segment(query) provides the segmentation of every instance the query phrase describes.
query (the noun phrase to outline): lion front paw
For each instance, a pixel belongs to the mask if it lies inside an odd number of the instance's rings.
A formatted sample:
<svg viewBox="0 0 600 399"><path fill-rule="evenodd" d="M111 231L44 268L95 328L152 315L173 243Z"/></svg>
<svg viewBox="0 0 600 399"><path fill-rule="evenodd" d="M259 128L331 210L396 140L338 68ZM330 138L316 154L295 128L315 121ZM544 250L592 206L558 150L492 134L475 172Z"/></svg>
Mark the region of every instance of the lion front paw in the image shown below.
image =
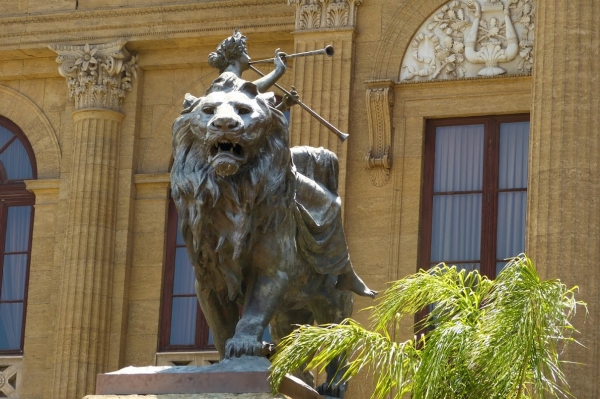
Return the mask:
<svg viewBox="0 0 600 399"><path fill-rule="evenodd" d="M233 337L226 342L225 354L225 358L234 358L244 356L256 356L260 357L262 354L263 347L262 343L252 339L242 339Z"/></svg>

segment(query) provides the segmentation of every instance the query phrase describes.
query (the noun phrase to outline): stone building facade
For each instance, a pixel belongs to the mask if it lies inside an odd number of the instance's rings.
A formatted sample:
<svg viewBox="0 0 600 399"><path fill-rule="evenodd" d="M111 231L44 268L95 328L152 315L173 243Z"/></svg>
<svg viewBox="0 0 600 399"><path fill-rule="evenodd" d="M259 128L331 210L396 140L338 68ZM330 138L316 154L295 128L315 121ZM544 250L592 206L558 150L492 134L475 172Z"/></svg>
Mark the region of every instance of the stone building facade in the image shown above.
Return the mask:
<svg viewBox="0 0 600 399"><path fill-rule="evenodd" d="M295 58L279 84L296 87L304 102L351 137L344 144L298 107L291 109L290 124L292 145L326 146L338 153L346 233L355 268L372 288L382 290L387 283L443 259L479 269L493 277L506 251L526 250L544 276L580 286L580 298L588 303L590 314L575 321L585 348L571 347L566 357L585 365L568 366L568 377L577 398L596 398L600 392L598 269L600 258L600 136L598 43L600 39L600 7L596 1L520 0L4 0L0 5L0 201L2 265L0 302L0 391L5 397L29 399L79 398L94 391L95 375L131 365L206 364L217 357L210 349L210 336L200 317L189 326L191 336L178 338L166 332L179 316L175 302L194 301L177 290L177 241L168 191L171 156L171 124L181 110L185 93L201 94L218 73L207 65L207 54L237 27L247 36L251 58L270 58L277 47L290 54L334 45L335 56ZM459 160L471 158L475 142L480 144L483 188L439 183L443 172L460 175ZM350 398L369 398L370 386L367 379L351 386ZM513 185L502 186L502 161L505 148ZM483 218L468 225L463 217L477 213ZM399 339L413 334L407 325L397 332ZM355 310L371 304L367 300L356 299ZM512 242L501 244L500 236L508 231ZM458 205L443 205L452 195ZM471 242L446 240L470 236ZM442 218L451 226L439 229ZM451 155L440 158L440 147ZM514 198L504 206L501 197ZM28 216L15 216L22 209Z"/></svg>

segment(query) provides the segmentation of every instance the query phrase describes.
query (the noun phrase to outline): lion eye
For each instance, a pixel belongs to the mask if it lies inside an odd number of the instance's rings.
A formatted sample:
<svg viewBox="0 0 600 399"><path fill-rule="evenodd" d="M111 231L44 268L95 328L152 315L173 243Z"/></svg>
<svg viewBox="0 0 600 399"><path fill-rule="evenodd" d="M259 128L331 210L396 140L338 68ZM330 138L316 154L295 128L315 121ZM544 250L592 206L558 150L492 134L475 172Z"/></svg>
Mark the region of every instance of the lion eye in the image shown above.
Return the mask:
<svg viewBox="0 0 600 399"><path fill-rule="evenodd" d="M202 107L202 112L206 114L210 114L210 115L214 114L214 108L210 107L204 107L203 109Z"/></svg>
<svg viewBox="0 0 600 399"><path fill-rule="evenodd" d="M238 114L243 115L244 115L248 114L252 112L252 110L246 107L242 107L238 109Z"/></svg>

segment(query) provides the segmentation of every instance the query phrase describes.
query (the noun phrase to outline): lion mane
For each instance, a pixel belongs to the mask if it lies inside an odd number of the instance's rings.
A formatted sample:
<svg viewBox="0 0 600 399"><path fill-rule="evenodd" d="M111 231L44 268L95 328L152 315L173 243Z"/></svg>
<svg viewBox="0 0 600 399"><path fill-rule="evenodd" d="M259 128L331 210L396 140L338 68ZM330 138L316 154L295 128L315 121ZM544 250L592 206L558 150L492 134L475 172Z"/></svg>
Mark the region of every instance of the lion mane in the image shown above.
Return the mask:
<svg viewBox="0 0 600 399"><path fill-rule="evenodd" d="M227 297L231 302L240 296L243 277L243 259L244 251L252 248L258 235L277 228L287 218L293 217L291 210L294 205L295 180L288 140L287 121L281 112L273 108L272 94L260 94L252 83L246 82L242 85L236 85L236 79L221 76L207 91L206 95L216 90L229 92L240 91L249 96L265 114L265 118L256 119L244 130L256 138L244 149L249 154L248 159L235 174L224 177L218 175L210 163L206 129L193 124L193 119L199 110L194 108L203 98L197 99L191 107L175 120L173 127L173 147L174 161L171 172L171 192L179 213L179 227L186 242L189 258L195 266L199 288L214 290L222 303ZM212 226L218 216L228 222L216 231ZM226 259L219 250L228 244L232 249L230 257Z"/></svg>

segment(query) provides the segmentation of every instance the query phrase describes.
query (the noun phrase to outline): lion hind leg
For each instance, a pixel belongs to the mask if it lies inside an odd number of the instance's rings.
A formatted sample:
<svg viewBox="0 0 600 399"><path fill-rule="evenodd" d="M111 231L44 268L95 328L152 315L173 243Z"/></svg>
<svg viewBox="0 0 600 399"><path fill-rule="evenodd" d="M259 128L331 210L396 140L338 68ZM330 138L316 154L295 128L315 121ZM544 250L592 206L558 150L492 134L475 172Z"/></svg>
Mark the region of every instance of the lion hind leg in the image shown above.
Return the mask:
<svg viewBox="0 0 600 399"><path fill-rule="evenodd" d="M214 344L220 355L221 360L225 358L226 341L235 334L235 328L239 318L239 311L236 302L222 303L215 292L211 290L202 290L196 281L196 293L203 313L212 331Z"/></svg>
<svg viewBox="0 0 600 399"><path fill-rule="evenodd" d="M331 289L324 292L326 300L321 297L311 302L310 308L315 316L318 324L338 323L351 316L353 303L352 294L350 291L340 291L336 289ZM348 386L347 382L341 382L341 378L347 369L347 363L340 356L326 366L327 381L316 388L321 395L343 399Z"/></svg>
<svg viewBox="0 0 600 399"><path fill-rule="evenodd" d="M273 338L275 345L279 345L281 339L290 334L297 328L297 325L313 325L315 318L311 311L305 308L301 308L279 313L275 316L270 325L271 338ZM314 388L314 375L309 371L304 371L305 366L304 364L301 368L293 372L294 376L300 379L310 386Z"/></svg>

